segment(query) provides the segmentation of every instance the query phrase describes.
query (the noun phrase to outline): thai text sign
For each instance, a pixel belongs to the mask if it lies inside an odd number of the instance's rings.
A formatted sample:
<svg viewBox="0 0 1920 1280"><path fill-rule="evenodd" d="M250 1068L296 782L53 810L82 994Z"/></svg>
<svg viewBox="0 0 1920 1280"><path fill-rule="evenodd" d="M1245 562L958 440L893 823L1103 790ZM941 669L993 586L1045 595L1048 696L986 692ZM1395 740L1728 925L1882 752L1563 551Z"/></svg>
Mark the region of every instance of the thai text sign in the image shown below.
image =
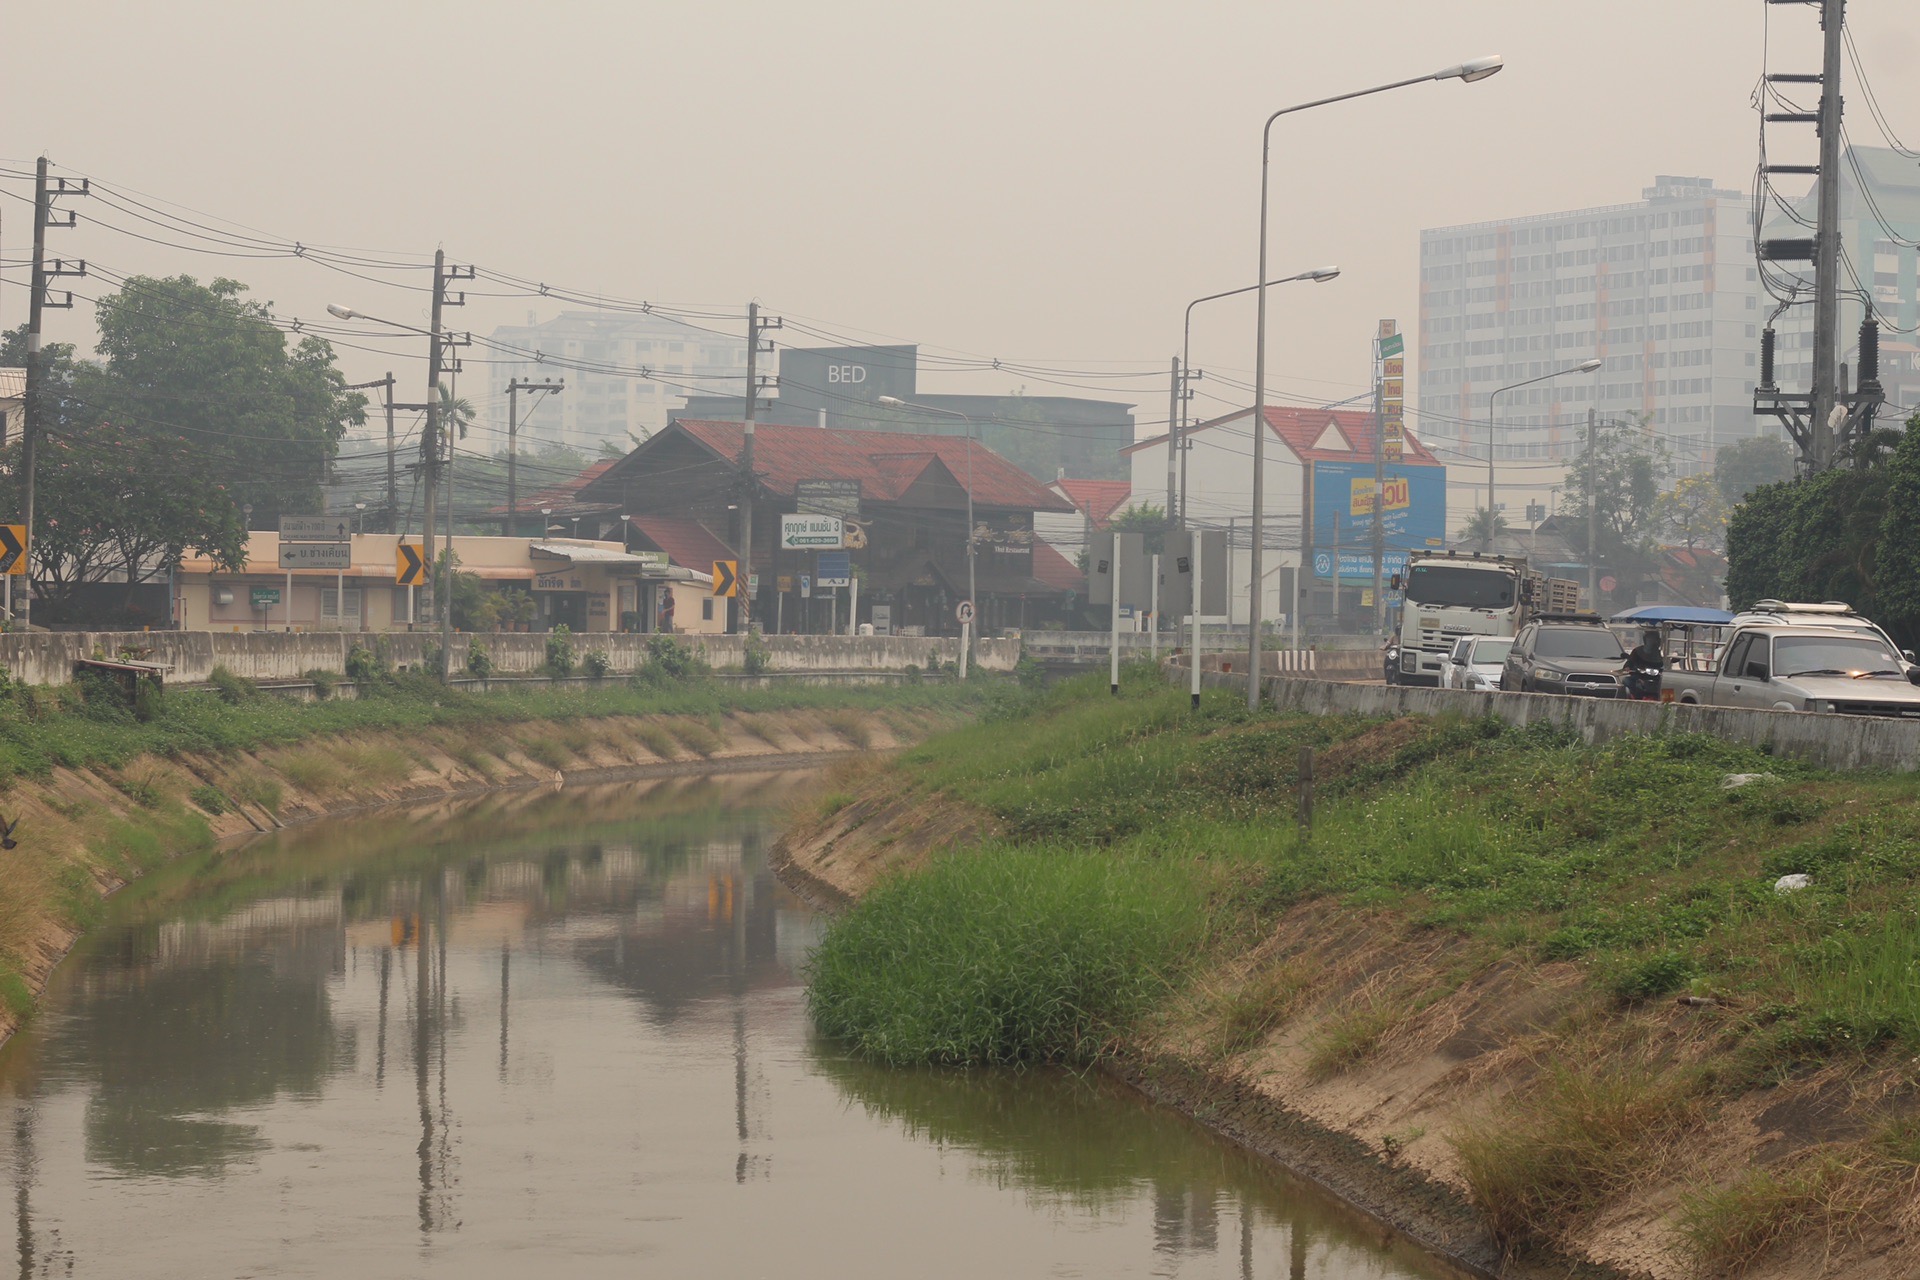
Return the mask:
<svg viewBox="0 0 1920 1280"><path fill-rule="evenodd" d="M782 514L780 518L780 548L793 550L812 549L838 550L844 545L845 535L843 520L838 515L802 514Z"/></svg>

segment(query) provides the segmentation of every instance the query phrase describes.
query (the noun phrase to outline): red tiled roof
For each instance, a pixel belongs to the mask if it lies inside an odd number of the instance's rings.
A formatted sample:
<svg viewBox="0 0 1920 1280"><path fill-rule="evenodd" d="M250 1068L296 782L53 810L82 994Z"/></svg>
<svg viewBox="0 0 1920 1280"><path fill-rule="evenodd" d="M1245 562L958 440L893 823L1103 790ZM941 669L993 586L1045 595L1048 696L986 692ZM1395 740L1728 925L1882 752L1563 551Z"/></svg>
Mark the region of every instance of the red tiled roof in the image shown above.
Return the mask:
<svg viewBox="0 0 1920 1280"><path fill-rule="evenodd" d="M1270 429L1298 458L1319 461L1371 460L1374 440L1374 418L1371 411L1339 410L1267 405L1264 413ZM1443 465L1410 431L1405 436L1404 463L1420 465ZM1353 446L1351 450L1314 448L1330 424ZM1251 410L1237 411L1187 428L1189 435L1244 418ZM1166 442L1165 433L1129 446L1123 453Z"/></svg>
<svg viewBox="0 0 1920 1280"><path fill-rule="evenodd" d="M737 553L700 523L692 518L655 516L634 516L631 520L631 529L668 555L671 564L709 574L715 561L737 559Z"/></svg>
<svg viewBox="0 0 1920 1280"><path fill-rule="evenodd" d="M553 508L556 513L565 513L564 509L573 506L578 493L617 463L620 459L604 459L593 464L568 480L517 499L516 505L521 514L538 513L542 507ZM507 504L502 503L486 511L487 516L497 517L507 515Z"/></svg>
<svg viewBox="0 0 1920 1280"><path fill-rule="evenodd" d="M1097 530L1104 528L1115 511L1128 502L1131 496L1131 483L1126 481L1062 478L1054 482L1053 488L1065 495L1081 513L1089 519Z"/></svg>
<svg viewBox="0 0 1920 1280"><path fill-rule="evenodd" d="M1049 588L1059 591L1080 591L1086 588L1086 575L1051 545L1043 541L1035 540L1032 550L1032 577Z"/></svg>
<svg viewBox="0 0 1920 1280"><path fill-rule="evenodd" d="M861 481L863 497L880 501L897 501L936 459L961 484L968 482L969 455L975 504L1012 509L1069 512L1071 505L985 445L952 435L930 435L765 423L756 424L754 465L767 489L791 496L798 481L809 479L848 479ZM680 419L653 439L660 439L677 427L726 460L737 460L743 446L743 422Z"/></svg>

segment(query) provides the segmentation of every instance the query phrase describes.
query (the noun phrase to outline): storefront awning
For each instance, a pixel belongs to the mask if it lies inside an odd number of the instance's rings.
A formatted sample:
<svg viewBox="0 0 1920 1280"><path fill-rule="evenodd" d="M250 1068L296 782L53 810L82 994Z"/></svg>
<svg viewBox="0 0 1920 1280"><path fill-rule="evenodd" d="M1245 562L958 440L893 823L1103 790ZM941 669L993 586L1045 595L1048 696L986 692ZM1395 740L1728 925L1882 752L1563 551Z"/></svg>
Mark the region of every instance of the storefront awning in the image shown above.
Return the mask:
<svg viewBox="0 0 1920 1280"><path fill-rule="evenodd" d="M530 557L536 561L548 559L579 566L595 566L611 572L640 576L665 577L665 566L658 561L606 546L569 543L536 543L529 545Z"/></svg>

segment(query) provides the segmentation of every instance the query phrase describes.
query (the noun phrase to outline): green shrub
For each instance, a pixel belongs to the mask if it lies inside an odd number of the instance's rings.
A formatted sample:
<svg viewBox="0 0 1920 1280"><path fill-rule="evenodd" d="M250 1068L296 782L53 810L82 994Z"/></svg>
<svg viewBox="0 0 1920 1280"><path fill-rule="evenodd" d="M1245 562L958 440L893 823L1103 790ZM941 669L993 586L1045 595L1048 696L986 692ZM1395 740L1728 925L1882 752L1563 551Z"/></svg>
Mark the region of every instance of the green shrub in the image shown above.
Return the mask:
<svg viewBox="0 0 1920 1280"><path fill-rule="evenodd" d="M223 665L216 665L209 674L209 682L222 700L232 706L249 700L258 694L257 686L253 681L236 675Z"/></svg>
<svg viewBox="0 0 1920 1280"><path fill-rule="evenodd" d="M581 663L586 673L596 679L602 679L608 675L612 666L610 658L604 650L592 649L587 652Z"/></svg>
<svg viewBox="0 0 1920 1280"><path fill-rule="evenodd" d="M569 627L563 623L557 625L547 637L545 643L545 665L548 672L554 677L563 677L571 674L575 665L575 647Z"/></svg>
<svg viewBox="0 0 1920 1280"><path fill-rule="evenodd" d="M324 701L330 697L340 678L337 674L322 668L316 668L305 672L303 678L312 684L317 700Z"/></svg>
<svg viewBox="0 0 1920 1280"><path fill-rule="evenodd" d="M771 652L760 632L755 628L748 633L743 648L743 670L750 675L764 674L770 667Z"/></svg>
<svg viewBox="0 0 1920 1280"><path fill-rule="evenodd" d="M887 881L831 925L808 965L808 1003L821 1032L847 1041L861 1054L892 1064L1012 1064L1052 1061L1084 1064L1100 1056L1117 1032L1158 997L1201 934L1201 895L1187 868L1167 861L1116 857L1109 852L1055 849L1037 853L997 846L941 859L923 873Z"/></svg>
<svg viewBox="0 0 1920 1280"><path fill-rule="evenodd" d="M163 685L160 680L150 677L142 677L136 680L133 709L136 720L143 723L150 723L160 718L164 711L165 694Z"/></svg>
<svg viewBox="0 0 1920 1280"><path fill-rule="evenodd" d="M648 639L646 661L635 673L636 683L657 685L665 680L679 681L707 673L707 664L696 651L669 634L655 634Z"/></svg>
<svg viewBox="0 0 1920 1280"><path fill-rule="evenodd" d="M465 660L465 665L468 672L476 677L485 678L491 674L494 669L494 664L487 650L481 646L477 640L470 640Z"/></svg>
<svg viewBox="0 0 1920 1280"><path fill-rule="evenodd" d="M349 651L345 660L345 669L347 677L358 684L369 686L384 684L390 679L392 672L386 653L384 640L376 639L373 649L355 644Z"/></svg>
<svg viewBox="0 0 1920 1280"><path fill-rule="evenodd" d="M208 814L218 816L228 811L229 805L224 795L216 788L207 784L202 784L191 789L188 796L192 803Z"/></svg>

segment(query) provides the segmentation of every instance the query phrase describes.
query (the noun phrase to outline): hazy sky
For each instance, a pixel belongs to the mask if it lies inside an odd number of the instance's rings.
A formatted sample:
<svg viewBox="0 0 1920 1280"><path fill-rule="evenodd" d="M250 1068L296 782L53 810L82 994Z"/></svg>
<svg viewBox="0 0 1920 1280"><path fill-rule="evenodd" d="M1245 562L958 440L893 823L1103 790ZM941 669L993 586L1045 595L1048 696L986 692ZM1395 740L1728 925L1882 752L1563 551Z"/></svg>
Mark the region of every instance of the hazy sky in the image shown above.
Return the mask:
<svg viewBox="0 0 1920 1280"><path fill-rule="evenodd" d="M1273 0L1260 4L974 0L970 4L811 2L333 0L329 3L66 1L8 7L8 68L0 80L0 155L14 168L42 151L67 169L291 240L452 258L585 291L735 312L750 298L820 328L1066 370L1153 373L1141 379L922 372L922 389L1109 395L1138 402L1143 423L1165 417L1165 362L1178 350L1182 307L1194 296L1253 282L1260 122L1271 109L1500 52L1508 69L1482 84L1431 83L1290 118L1275 126L1274 272L1338 263L1342 280L1275 293L1269 363L1276 392L1333 399L1361 389L1375 319L1415 320L1420 228L1634 199L1656 174L1702 175L1746 189L1755 160L1754 87L1769 8L1759 0L1342 0ZM87 223L51 235L50 252L97 261L114 271L236 275L283 313L322 320L328 300L418 323L422 296L287 259L231 260L184 254ZM1920 20L1914 0L1853 0L1849 19L1882 104L1909 144L1920 144ZM1242 379L1252 365L1252 303L1242 298L1201 308L1194 363ZM1771 8L1774 70L1818 70L1814 9ZM490 300L449 316L474 331L559 310L551 301ZM343 350L349 375L423 378L416 343L398 343L414 360ZM0 259L23 259L29 223L19 199L0 199ZM0 325L24 319L23 271L6 269ZM1862 145L1880 138L1850 83L1850 133ZM85 309L52 322L53 337L88 341Z"/></svg>

